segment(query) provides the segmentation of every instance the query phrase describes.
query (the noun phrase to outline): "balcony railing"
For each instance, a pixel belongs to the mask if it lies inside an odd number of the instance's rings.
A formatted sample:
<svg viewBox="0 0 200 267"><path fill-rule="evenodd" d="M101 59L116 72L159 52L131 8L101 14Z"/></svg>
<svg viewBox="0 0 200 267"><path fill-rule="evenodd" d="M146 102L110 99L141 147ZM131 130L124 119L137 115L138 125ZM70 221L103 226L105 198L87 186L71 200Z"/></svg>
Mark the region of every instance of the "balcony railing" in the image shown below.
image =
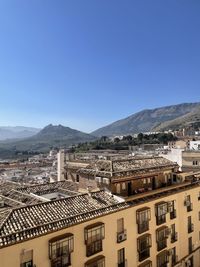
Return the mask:
<svg viewBox="0 0 200 267"><path fill-rule="evenodd" d="M194 231L194 224L192 223L188 225L188 233L190 233Z"/></svg>
<svg viewBox="0 0 200 267"><path fill-rule="evenodd" d="M126 240L127 238L127 231L125 229L121 232L117 233L117 243L120 243Z"/></svg>
<svg viewBox="0 0 200 267"><path fill-rule="evenodd" d="M143 222L138 224L138 233L140 234L149 230L149 221L143 221Z"/></svg>

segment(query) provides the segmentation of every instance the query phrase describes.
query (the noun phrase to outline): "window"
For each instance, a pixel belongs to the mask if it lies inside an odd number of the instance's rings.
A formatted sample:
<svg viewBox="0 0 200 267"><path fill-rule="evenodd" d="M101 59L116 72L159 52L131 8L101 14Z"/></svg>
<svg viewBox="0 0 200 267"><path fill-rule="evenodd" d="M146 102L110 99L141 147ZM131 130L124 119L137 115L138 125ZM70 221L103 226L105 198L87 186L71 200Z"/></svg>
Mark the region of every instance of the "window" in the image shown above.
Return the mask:
<svg viewBox="0 0 200 267"><path fill-rule="evenodd" d="M80 179L78 174L76 174L76 182L79 182Z"/></svg>
<svg viewBox="0 0 200 267"><path fill-rule="evenodd" d="M171 201L169 202L168 203L168 210L170 214L170 219L172 219L176 218L177 214L176 213L175 205L175 201Z"/></svg>
<svg viewBox="0 0 200 267"><path fill-rule="evenodd" d="M189 258L187 262L187 266L192 267L194 267L194 263L193 256Z"/></svg>
<svg viewBox="0 0 200 267"><path fill-rule="evenodd" d="M69 233L62 235L51 239L50 241L49 239L49 257L51 261L51 266L54 267L63 267L70 266L71 264L71 253L73 252L74 246L74 241L73 234Z"/></svg>
<svg viewBox="0 0 200 267"><path fill-rule="evenodd" d="M85 267L105 267L105 257L103 256L97 256L99 257L95 257L95 258L90 260L85 263Z"/></svg>
<svg viewBox="0 0 200 267"><path fill-rule="evenodd" d="M126 190L126 183L122 183L122 190Z"/></svg>
<svg viewBox="0 0 200 267"><path fill-rule="evenodd" d="M119 250L118 251L118 267L125 267L125 249L123 248Z"/></svg>
<svg viewBox="0 0 200 267"><path fill-rule="evenodd" d="M145 207L145 208L140 209L136 211L136 221L138 225L138 233L140 234L144 232L149 230L149 222L151 218L150 208Z"/></svg>
<svg viewBox="0 0 200 267"><path fill-rule="evenodd" d="M139 255L139 261L142 261L148 258L149 256L150 258L150 247L152 246L151 241L151 236L150 234L146 234L142 236L137 239L137 248Z"/></svg>
<svg viewBox="0 0 200 267"><path fill-rule="evenodd" d="M116 193L119 194L121 193L121 188L119 183L117 183L116 186Z"/></svg>
<svg viewBox="0 0 200 267"><path fill-rule="evenodd" d="M190 233L194 231L194 225L193 225L191 216L188 216L188 233Z"/></svg>
<svg viewBox="0 0 200 267"><path fill-rule="evenodd" d="M171 243L173 243L177 241L178 239L178 234L175 229L175 224L174 224L172 225L171 226Z"/></svg>
<svg viewBox="0 0 200 267"><path fill-rule="evenodd" d="M191 202L191 198L190 195L187 195L185 199L184 204L187 208L187 212L189 212L193 210L193 206Z"/></svg>
<svg viewBox="0 0 200 267"><path fill-rule="evenodd" d="M117 242L119 243L127 239L126 230L124 228L124 218L121 218L117 220Z"/></svg>
<svg viewBox="0 0 200 267"><path fill-rule="evenodd" d="M188 250L189 254L192 253L193 249L192 242L192 237L189 237L188 240Z"/></svg>
<svg viewBox="0 0 200 267"><path fill-rule="evenodd" d="M198 165L198 161L194 160L196 161L193 161L193 165L196 166Z"/></svg>
<svg viewBox="0 0 200 267"><path fill-rule="evenodd" d="M178 260L176 253L176 247L175 247L171 249L171 266L177 265L176 264Z"/></svg>
<svg viewBox="0 0 200 267"><path fill-rule="evenodd" d="M166 250L162 252L157 255L157 267L167 267L167 264L169 261L168 251Z"/></svg>
<svg viewBox="0 0 200 267"><path fill-rule="evenodd" d="M156 220L157 225L159 225L166 222L166 215L168 211L168 203L166 202L159 202L161 203L157 203L155 206Z"/></svg>
<svg viewBox="0 0 200 267"><path fill-rule="evenodd" d="M105 233L104 224L102 223L97 223L92 225L91 225L85 228L85 237L86 251L86 255L89 256L90 256L103 250L102 243L102 239L103 241Z"/></svg>
<svg viewBox="0 0 200 267"><path fill-rule="evenodd" d="M159 251L167 247L167 239L169 235L169 228L164 226L165 227L160 227L160 228L156 230L156 236L157 246L157 250Z"/></svg>
<svg viewBox="0 0 200 267"><path fill-rule="evenodd" d="M26 250L28 251L23 251L23 252L20 256L20 263L21 261L20 267L33 267L33 250Z"/></svg>

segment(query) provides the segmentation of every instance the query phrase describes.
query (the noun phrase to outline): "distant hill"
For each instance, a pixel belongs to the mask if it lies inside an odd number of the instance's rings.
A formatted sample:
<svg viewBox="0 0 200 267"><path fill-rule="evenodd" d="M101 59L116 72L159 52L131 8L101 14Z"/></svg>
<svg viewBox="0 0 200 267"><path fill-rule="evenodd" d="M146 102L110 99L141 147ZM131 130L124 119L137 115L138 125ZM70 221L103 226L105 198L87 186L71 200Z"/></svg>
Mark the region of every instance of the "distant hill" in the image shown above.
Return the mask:
<svg viewBox="0 0 200 267"><path fill-rule="evenodd" d="M17 127L5 126L0 126L0 140L13 139L20 139L30 137L38 133L41 129L31 127L15 126Z"/></svg>
<svg viewBox="0 0 200 267"><path fill-rule="evenodd" d="M190 112L173 120L167 121L160 124L153 129L156 131L164 131L170 129L174 130L189 126L191 125L200 127L200 107L198 107L196 108Z"/></svg>
<svg viewBox="0 0 200 267"><path fill-rule="evenodd" d="M128 117L117 121L99 129L98 129L90 134L100 137L101 136L105 136L124 135L137 133L144 132L154 131L160 129L167 129L171 128L171 122L176 119L180 118L185 115L194 114L196 111L199 115L200 102L198 103L185 103L181 104L162 107L154 109L143 110ZM183 124L184 120L180 120L179 126ZM167 123L164 126L163 123ZM196 114L193 118L195 119Z"/></svg>
<svg viewBox="0 0 200 267"><path fill-rule="evenodd" d="M89 134L72 129L68 127L65 127L61 125L59 125L55 126L51 124L42 129L42 130L32 137L21 140L2 142L0 142L0 157L2 157L1 152L1 151L5 152L21 151L44 152L49 151L51 147L67 147L71 145L76 144L81 142L92 141L96 139L95 137Z"/></svg>

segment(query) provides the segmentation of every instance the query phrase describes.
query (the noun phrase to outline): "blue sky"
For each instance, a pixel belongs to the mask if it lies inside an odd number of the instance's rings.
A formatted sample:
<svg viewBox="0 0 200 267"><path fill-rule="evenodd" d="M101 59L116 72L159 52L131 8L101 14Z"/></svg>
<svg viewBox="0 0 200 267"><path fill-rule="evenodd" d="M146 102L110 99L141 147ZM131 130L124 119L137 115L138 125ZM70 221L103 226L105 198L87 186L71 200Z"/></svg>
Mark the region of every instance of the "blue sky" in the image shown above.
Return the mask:
<svg viewBox="0 0 200 267"><path fill-rule="evenodd" d="M0 125L20 125L42 127L50 123L63 125L89 132L116 120L123 118L140 110L185 102L196 102L200 100L200 0L191 0L96 0L0 0Z"/></svg>

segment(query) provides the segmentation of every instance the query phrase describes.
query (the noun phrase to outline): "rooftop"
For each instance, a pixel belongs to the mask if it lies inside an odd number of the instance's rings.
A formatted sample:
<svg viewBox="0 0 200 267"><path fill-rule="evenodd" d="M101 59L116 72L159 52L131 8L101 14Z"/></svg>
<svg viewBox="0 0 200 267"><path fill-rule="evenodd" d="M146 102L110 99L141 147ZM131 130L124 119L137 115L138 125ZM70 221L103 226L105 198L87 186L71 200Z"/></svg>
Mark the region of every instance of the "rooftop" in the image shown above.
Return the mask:
<svg viewBox="0 0 200 267"><path fill-rule="evenodd" d="M78 172L82 174L89 175L94 175L108 177L112 177L125 176L132 175L140 173L143 173L147 171L156 170L160 170L160 168L168 168L168 167L172 168L179 165L169 160L162 157L133 157L128 159L104 160L96 160L94 161L86 167L85 168L81 168Z"/></svg>
<svg viewBox="0 0 200 267"><path fill-rule="evenodd" d="M26 205L23 203L3 210L0 214L0 248L7 246L53 232L74 225L105 215L121 210L141 204L170 195L196 187L200 186L198 182L193 183L189 182L184 182L184 183L158 189L153 192L148 192L130 197L123 201L123 199L118 198L104 191L99 191L85 194L81 194L53 201L49 201L36 204Z"/></svg>

